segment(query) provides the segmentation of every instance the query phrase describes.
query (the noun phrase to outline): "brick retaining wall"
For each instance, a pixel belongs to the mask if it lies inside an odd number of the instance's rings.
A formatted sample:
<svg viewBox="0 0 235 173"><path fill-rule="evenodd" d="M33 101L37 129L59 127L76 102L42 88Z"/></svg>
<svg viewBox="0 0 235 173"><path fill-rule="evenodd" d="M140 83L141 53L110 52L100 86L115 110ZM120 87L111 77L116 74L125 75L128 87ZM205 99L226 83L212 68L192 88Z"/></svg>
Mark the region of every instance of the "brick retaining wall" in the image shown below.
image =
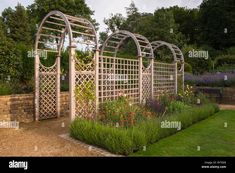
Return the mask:
<svg viewBox="0 0 235 173"><path fill-rule="evenodd" d="M21 122L30 122L34 121L34 95L32 94L16 94L18 95L14 95L0 96L0 120L13 121L15 120ZM69 113L68 92L62 92L61 95L61 116L68 116Z"/></svg>

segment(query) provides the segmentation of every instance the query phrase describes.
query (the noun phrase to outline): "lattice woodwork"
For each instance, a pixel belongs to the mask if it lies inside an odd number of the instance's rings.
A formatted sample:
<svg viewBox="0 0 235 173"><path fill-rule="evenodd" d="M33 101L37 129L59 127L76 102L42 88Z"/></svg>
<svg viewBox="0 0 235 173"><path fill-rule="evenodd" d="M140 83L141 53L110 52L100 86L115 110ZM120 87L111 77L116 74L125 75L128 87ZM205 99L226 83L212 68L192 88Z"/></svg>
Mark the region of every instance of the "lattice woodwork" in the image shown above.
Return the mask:
<svg viewBox="0 0 235 173"><path fill-rule="evenodd" d="M171 95L175 94L175 81L176 83L175 74L175 64L162 63L158 62L154 62L154 79L153 84L154 88L153 95L155 98L163 94L167 94Z"/></svg>
<svg viewBox="0 0 235 173"><path fill-rule="evenodd" d="M152 80L151 76L152 78L151 70L151 66L147 67L149 68L144 68L143 66L142 76L143 74L142 81L142 91L143 89L142 94L143 94L142 97L143 101L142 99L142 103L146 103L147 99L150 99L151 97L151 85L152 81L150 80Z"/></svg>
<svg viewBox="0 0 235 173"><path fill-rule="evenodd" d="M39 95L39 120L47 119L49 118L53 118L57 116L56 104L56 65L54 65L50 67L46 67L41 64L40 63L39 74L39 86L40 90Z"/></svg>
<svg viewBox="0 0 235 173"><path fill-rule="evenodd" d="M75 75L75 105L76 103L75 110L75 117L91 118L95 118L96 109L95 100L95 75L94 62L92 61L91 63L87 64L83 63L76 59L75 64L75 70L76 68Z"/></svg>
<svg viewBox="0 0 235 173"><path fill-rule="evenodd" d="M126 96L130 101L132 103L138 103L139 101L139 73L138 69L139 64L138 60L130 59L119 58L104 56L100 56L99 59L99 102L101 103L106 101L110 101L115 99L122 95Z"/></svg>

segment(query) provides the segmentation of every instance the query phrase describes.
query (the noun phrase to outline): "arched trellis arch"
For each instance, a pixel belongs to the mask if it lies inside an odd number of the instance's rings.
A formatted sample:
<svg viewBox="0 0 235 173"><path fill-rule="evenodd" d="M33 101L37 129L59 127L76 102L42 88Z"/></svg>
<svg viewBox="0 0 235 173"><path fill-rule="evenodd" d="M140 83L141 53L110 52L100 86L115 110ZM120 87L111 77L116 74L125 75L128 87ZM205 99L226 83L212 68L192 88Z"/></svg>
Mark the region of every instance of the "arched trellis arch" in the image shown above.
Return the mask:
<svg viewBox="0 0 235 173"><path fill-rule="evenodd" d="M146 98L150 97L152 92L151 81L152 77L151 75L153 60L154 56L152 47L150 43L147 38L139 34L135 34L128 31L122 30L118 30L110 35L105 41L101 48L100 65L101 72L100 73L101 78L100 79L100 102L114 99L121 93L123 93L130 97L134 103L140 103L145 102ZM137 56L136 54L137 59L125 59L117 57L117 53L121 46L127 38L131 38L134 42L136 46L137 52ZM117 77L121 75L125 75L128 79L126 84L120 85L120 82L114 81L116 80L110 81L104 79L111 75ZM150 59L150 64L146 69L143 65L143 58Z"/></svg>
<svg viewBox="0 0 235 173"><path fill-rule="evenodd" d="M173 60L174 62L178 62L180 65L180 70L181 72L184 62L184 57L182 52L176 45L162 41L153 41L155 42L151 42L152 48L153 46L153 51L154 51L163 46L165 46L170 49L171 52L173 56Z"/></svg>
<svg viewBox="0 0 235 173"><path fill-rule="evenodd" d="M79 104L79 97L84 96L84 91L87 81L92 81L94 84L94 92L97 98L98 98L98 89L95 84L98 78L98 74L97 61L99 55L98 46L98 41L95 29L91 22L89 20L82 18L64 14L59 11L52 11L45 16L40 25L36 36L35 51L35 112L36 120L51 118L60 116L60 62L61 52L65 41L66 35L68 35L69 61L69 98L70 102L69 106L71 119L73 119L77 116L94 116L98 103L98 99L96 99L88 103ZM81 63L76 57L76 52L77 44L84 44L94 50L94 57L91 63L87 64ZM40 60L40 52L42 51L48 53L55 53L56 59L55 64L50 67L47 67L42 64ZM77 95L75 95L75 90Z"/></svg>
<svg viewBox="0 0 235 173"><path fill-rule="evenodd" d="M150 43L147 38L139 34L135 34L125 30L118 30L110 35L105 41L101 49L101 55L104 55L104 53L112 54L113 58L117 56L117 53L120 47L127 38L131 38L135 43L137 51L137 57L142 57L153 58L153 50Z"/></svg>
<svg viewBox="0 0 235 173"><path fill-rule="evenodd" d="M154 66L156 67L154 71L154 73L157 73L156 77L155 77L153 82L155 86L154 85L155 90L159 90L158 91L154 91L155 95L154 93L155 96L158 95L159 91L166 90L167 87L169 87L169 90L173 91L174 90L175 94L177 94L179 87L179 79L181 79L182 90L184 90L184 57L182 52L176 45L162 41L152 41L151 44L154 52L161 47L165 46L166 47L170 50L173 56L173 63L175 64L170 64L157 62ZM174 76L169 79L171 80L167 80L166 77L169 74ZM165 72L160 72L163 67L164 67ZM171 89L173 88L172 85L174 85L174 89ZM161 77L165 78L161 80ZM171 83L175 82L174 83L174 84ZM169 69L168 71L166 70ZM161 85L162 83L162 87Z"/></svg>

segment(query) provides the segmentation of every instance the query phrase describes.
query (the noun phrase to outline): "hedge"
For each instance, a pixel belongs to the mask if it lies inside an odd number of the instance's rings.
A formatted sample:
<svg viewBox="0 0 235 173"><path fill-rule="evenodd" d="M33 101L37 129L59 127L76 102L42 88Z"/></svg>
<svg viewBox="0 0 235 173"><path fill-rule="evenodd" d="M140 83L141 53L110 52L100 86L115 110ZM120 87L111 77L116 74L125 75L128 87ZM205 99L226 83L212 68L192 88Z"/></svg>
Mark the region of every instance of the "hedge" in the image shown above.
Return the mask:
<svg viewBox="0 0 235 173"><path fill-rule="evenodd" d="M217 67L221 66L225 64L235 64L235 55L222 55L224 56L220 56L215 59L215 67Z"/></svg>
<svg viewBox="0 0 235 173"><path fill-rule="evenodd" d="M209 104L201 106L190 108L190 110L184 111L170 116L165 118L148 120L131 128L127 128L115 127L103 124L100 122L91 120L87 120L78 118L73 121L70 126L70 135L74 138L85 142L89 144L95 145L106 149L113 153L118 154L127 155L139 150L143 149L143 147L148 145L154 143L160 139L176 133L178 129L170 128L161 128L160 122L164 120L173 121L180 121L181 123L182 129L186 128L191 125L210 116L219 111L218 105L213 104Z"/></svg>

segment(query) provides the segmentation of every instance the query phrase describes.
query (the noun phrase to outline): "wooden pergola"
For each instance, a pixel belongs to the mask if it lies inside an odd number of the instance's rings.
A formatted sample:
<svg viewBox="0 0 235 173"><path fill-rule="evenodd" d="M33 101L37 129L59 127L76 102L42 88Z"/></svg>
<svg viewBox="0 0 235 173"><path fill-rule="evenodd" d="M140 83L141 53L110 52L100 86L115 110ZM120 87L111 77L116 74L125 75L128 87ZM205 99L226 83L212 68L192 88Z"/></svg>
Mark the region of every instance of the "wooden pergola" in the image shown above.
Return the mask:
<svg viewBox="0 0 235 173"><path fill-rule="evenodd" d="M147 38L139 34L132 33L128 31L122 30L117 31L109 35L101 47L101 51L99 52L98 40L95 28L89 20L80 17L70 16L58 11L52 11L43 19L38 29L35 46L35 114L36 120L40 120L57 117L60 117L60 79L61 71L60 67L61 55L64 45L68 44L69 58L69 101L70 119L73 120L77 117L96 118L99 110L99 104L108 101L114 100L122 94L126 96L134 104L145 104L147 99L152 99L160 95L163 90L170 94L177 94L178 88L178 78L182 76L182 81L184 78L184 60L183 55L179 48L172 44L161 41L154 41L151 44ZM131 39L135 44L137 52L135 59L131 58L121 58L116 56L122 45L125 45L127 39ZM160 46L166 46L171 50L173 57L173 63L164 63L160 62L154 57L154 53ZM93 58L91 62L85 63L78 58L76 49L82 45L86 45L93 54ZM48 67L42 64L40 60L40 52L53 53L56 58L54 65ZM147 67L143 64L147 62ZM89 89L89 95L86 94Z"/></svg>

